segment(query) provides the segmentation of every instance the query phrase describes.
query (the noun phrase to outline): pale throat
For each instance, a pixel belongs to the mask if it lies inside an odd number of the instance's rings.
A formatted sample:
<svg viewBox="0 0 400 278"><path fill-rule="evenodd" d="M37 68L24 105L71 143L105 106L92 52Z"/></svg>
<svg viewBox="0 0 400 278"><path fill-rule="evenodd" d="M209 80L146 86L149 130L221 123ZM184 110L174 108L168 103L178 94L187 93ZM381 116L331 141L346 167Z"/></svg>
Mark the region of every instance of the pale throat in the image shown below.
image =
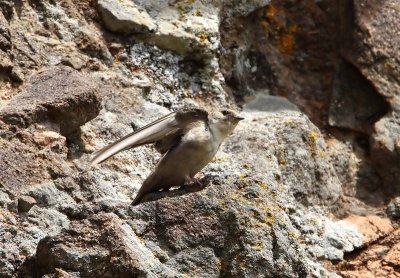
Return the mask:
<svg viewBox="0 0 400 278"><path fill-rule="evenodd" d="M218 141L218 145L219 144L233 131L234 127L234 125L229 125L231 124L224 122L226 121L216 121L211 124L210 125L210 130L214 139L214 140Z"/></svg>

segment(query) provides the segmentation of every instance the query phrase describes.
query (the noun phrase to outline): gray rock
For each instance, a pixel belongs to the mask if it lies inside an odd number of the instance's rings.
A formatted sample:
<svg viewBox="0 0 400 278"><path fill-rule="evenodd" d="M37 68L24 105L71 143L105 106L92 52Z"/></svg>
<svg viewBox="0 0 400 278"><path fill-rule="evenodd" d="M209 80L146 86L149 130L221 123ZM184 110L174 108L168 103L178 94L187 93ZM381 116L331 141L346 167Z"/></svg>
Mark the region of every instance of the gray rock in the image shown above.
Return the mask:
<svg viewBox="0 0 400 278"><path fill-rule="evenodd" d="M32 207L32 206L36 204L36 200L30 196L23 195L23 196L18 197L18 211L21 212L28 212Z"/></svg>
<svg viewBox="0 0 400 278"><path fill-rule="evenodd" d="M6 192L0 191L0 206L4 206L11 201L11 200L9 196Z"/></svg>
<svg viewBox="0 0 400 278"><path fill-rule="evenodd" d="M152 19L145 10L135 5L134 1L124 0L98 0L98 8L101 15L106 28L110 30L115 32L128 33L144 33L152 31L156 28L156 26Z"/></svg>
<svg viewBox="0 0 400 278"><path fill-rule="evenodd" d="M39 206L50 207L55 208L64 213L70 215L75 215L80 209L78 205L73 198L64 191L60 190L52 183L45 183L41 184L38 184L33 187L29 189L29 195L34 196Z"/></svg>
<svg viewBox="0 0 400 278"><path fill-rule="evenodd" d="M9 142L8 140L0 139L0 166L1 178L0 182L12 199L13 197L20 194L22 190L43 180L49 179L50 177L44 166L44 159L36 156L36 150L26 145L19 142Z"/></svg>
<svg viewBox="0 0 400 278"><path fill-rule="evenodd" d="M398 197L391 200L391 201L388 205L386 211L389 217L390 217L395 220L400 219L400 197Z"/></svg>
<svg viewBox="0 0 400 278"><path fill-rule="evenodd" d="M388 105L384 99L378 93L373 85L362 74L359 70L347 62L341 61L339 64L333 86L333 90L331 98L329 116L329 124L333 126L346 128L365 133L371 133L372 129L372 124L386 113L388 109Z"/></svg>
<svg viewBox="0 0 400 278"><path fill-rule="evenodd" d="M399 118L400 114L400 100L399 96L400 88L400 82L398 77L400 53L400 39L398 35L400 22L400 11L396 0L387 0L379 3L372 2L364 3L357 1L350 1L343 8L351 8L355 10L352 20L344 21L342 28L348 28L350 32L345 34L347 43L343 44L341 53L368 81L376 92L387 104L386 115L374 124L370 141L371 157L378 174L382 179L385 190L389 196L400 191L400 166L399 144L400 126ZM376 110L376 104L363 109L367 110L371 108L371 112Z"/></svg>
<svg viewBox="0 0 400 278"><path fill-rule="evenodd" d="M217 155L215 162L209 164L203 172L210 175L203 180L208 185L204 190L189 189L153 194L147 202L134 208L129 208L129 200L123 201L124 193L131 199L141 182L136 177L139 173L143 173L143 166L151 168L157 159L151 158L154 154L145 148L123 153L114 158L109 165L118 168L119 172L112 172L106 164L101 166L92 173L87 173L87 178L92 180L91 175L98 181L96 186L88 186L87 190L91 191L96 201L103 206L106 196L119 202L105 204L108 210L113 210L123 219L127 219L131 236L144 244L134 250L144 250L138 255L141 262L143 255L150 253L146 258L150 266L148 276L157 275L161 270L169 273L186 274L194 276L206 273L210 277L225 275L232 277L254 277L266 272L287 277L304 275L311 273L323 272L318 266L309 262L301 244L297 240L299 232L293 227L293 222L303 226L308 225L303 222L294 222L283 207L288 207L291 203L302 216L305 212L296 206L297 200L309 206L313 203L327 204L336 201L340 187L334 171L329 165L330 158L326 152L324 140L316 127L312 125L306 117L299 112L286 112L275 113L259 112L244 113L246 120L241 123ZM313 234L316 242L313 246L327 249L338 258L346 252L355 248L350 238L360 236L352 229L348 234L346 229L342 227L323 241L319 230ZM310 217L320 218L323 213L317 212ZM49 239L62 245L63 239ZM254 268L241 267L241 265L258 265ZM137 165L125 161L140 160ZM120 128L115 126L108 126L112 131ZM89 132L89 125L83 129L85 133ZM65 271L76 271L69 266ZM129 173L128 181L123 173ZM325 258L325 254L313 258ZM342 245L335 244L339 241L343 241ZM74 249L79 250L77 242ZM114 181L112 188L109 181ZM104 122L98 123L104 126Z"/></svg>
<svg viewBox="0 0 400 278"><path fill-rule="evenodd" d="M70 229L66 230L61 234L55 237L46 237L40 241L36 255L36 262L38 269L41 274L54 272L56 267L69 272L78 272L84 276L103 276L105 275L113 277L147 277L143 275L148 271L148 263L145 261L140 261L136 250L138 243L132 235L125 234L125 230L120 226L118 218L114 215L106 214L102 213L97 216L93 216L90 220L76 221L72 223ZM119 258L115 260L109 258Z"/></svg>
<svg viewBox="0 0 400 278"><path fill-rule="evenodd" d="M11 38L10 30L9 29L9 25L3 14L0 9L0 50L6 51L11 49L12 45Z"/></svg>
<svg viewBox="0 0 400 278"><path fill-rule="evenodd" d="M232 1L227 1L223 4L229 7L230 7L230 9L226 11L230 13L234 16L240 16L244 17L247 16L256 10L264 7L271 3L271 0L230 0Z"/></svg>
<svg viewBox="0 0 400 278"><path fill-rule="evenodd" d="M384 190L392 196L400 192L400 114L400 110L393 110L375 124L375 129L371 139L371 158L378 172L384 183Z"/></svg>
<svg viewBox="0 0 400 278"><path fill-rule="evenodd" d="M70 67L60 66L45 70L31 77L27 86L26 92L20 94L14 98L7 106L0 110L0 117L5 123L14 124L19 126L26 127L34 123L43 122L47 121L58 124L62 134L69 134L76 131L82 125L93 118L98 114L100 107L100 102L98 94L98 87L90 80Z"/></svg>
<svg viewBox="0 0 400 278"><path fill-rule="evenodd" d="M394 76L399 72L400 44L400 38L398 35L398 27L400 23L399 10L398 4L396 0L387 0L377 3L373 2L363 3L354 0L349 2L343 8L353 7L355 12L352 19L342 22L342 28L348 28L349 33L343 35L347 41L341 47L341 54L365 76L373 85L377 92L389 102L393 101L398 102L394 98L399 97L400 85L400 81ZM345 24L355 24L351 27Z"/></svg>

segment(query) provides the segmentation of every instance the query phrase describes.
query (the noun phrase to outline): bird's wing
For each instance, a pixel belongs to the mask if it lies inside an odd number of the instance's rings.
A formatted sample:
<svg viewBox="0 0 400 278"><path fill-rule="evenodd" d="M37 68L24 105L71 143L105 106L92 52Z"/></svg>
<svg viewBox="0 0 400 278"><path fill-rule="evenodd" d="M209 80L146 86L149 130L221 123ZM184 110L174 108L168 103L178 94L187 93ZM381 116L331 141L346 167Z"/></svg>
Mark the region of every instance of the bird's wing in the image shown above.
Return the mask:
<svg viewBox="0 0 400 278"><path fill-rule="evenodd" d="M208 114L205 110L198 108L186 108L167 115L139 129L115 142L94 153L94 156L89 164L92 166L102 162L112 156L123 150L140 146L146 144L151 144L177 133L178 133L191 123L201 120L207 122L208 120Z"/></svg>

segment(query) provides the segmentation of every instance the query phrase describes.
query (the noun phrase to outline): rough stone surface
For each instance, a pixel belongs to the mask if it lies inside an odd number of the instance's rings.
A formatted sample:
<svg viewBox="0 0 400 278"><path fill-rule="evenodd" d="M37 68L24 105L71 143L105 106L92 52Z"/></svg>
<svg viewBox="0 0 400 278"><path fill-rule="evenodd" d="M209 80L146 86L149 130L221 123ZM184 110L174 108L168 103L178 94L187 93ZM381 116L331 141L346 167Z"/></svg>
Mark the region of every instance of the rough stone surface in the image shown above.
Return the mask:
<svg viewBox="0 0 400 278"><path fill-rule="evenodd" d="M20 196L18 199L18 211L21 212L28 212L32 207L32 206L36 204L36 200L30 196Z"/></svg>
<svg viewBox="0 0 400 278"><path fill-rule="evenodd" d="M111 0L99 0L98 3L99 11L101 15L106 28L112 31L124 33L141 33L146 32L153 31L156 27L152 19L145 10L141 9L134 4L134 2L127 0L117 0L119 1Z"/></svg>
<svg viewBox="0 0 400 278"><path fill-rule="evenodd" d="M400 20L399 16L400 12L400 8L396 0L375 1L350 1L344 8L349 7L353 9L355 18L351 21L343 22L343 24L348 23L353 25L346 33L342 34L348 36L347 44L342 46L341 54L362 72L365 77L374 85L379 94L386 98L391 104L398 103L400 87L400 82L397 77L399 70L399 65L398 60L400 56L400 39L398 35Z"/></svg>
<svg viewBox="0 0 400 278"><path fill-rule="evenodd" d="M4 51L10 50L12 46L11 39L10 31L9 29L9 25L2 12L0 10L0 49Z"/></svg>
<svg viewBox="0 0 400 278"><path fill-rule="evenodd" d="M334 270L343 277L393 277L398 277L399 257L399 248L398 241L399 243L400 230L396 229L390 234L382 239L363 248L363 252L361 252L355 256L349 256L345 261L339 262L331 266L331 269Z"/></svg>
<svg viewBox="0 0 400 278"><path fill-rule="evenodd" d="M394 0L376 1L313 1L309 0L155 1L135 0L129 2L155 26L139 26L140 33L123 34L107 29L99 7L106 1L51 0L21 1L2 0L0 7L0 142L0 277L336 277L398 277L398 225L386 219L386 213L395 219L397 202L387 205L398 193L398 65L398 8ZM185 104L194 104L211 110L225 108L240 110L245 118L221 147L215 158L199 175L204 186L191 185L170 191L150 194L144 203L136 207L129 206L139 187L161 157L150 145L125 151L93 169L86 167L92 152ZM30 196L37 202L25 213L18 207L21 196ZM115 14L128 11L115 9ZM113 1L119 5L128 1Z"/></svg>
<svg viewBox="0 0 400 278"><path fill-rule="evenodd" d="M372 159L384 184L387 191L392 194L400 190L399 178L400 174L399 170L400 156L396 146L400 134L399 130L400 124L399 119L400 95L400 81L398 77L400 53L400 39L398 35L400 23L400 8L396 0L387 0L379 2L367 1L349 1L342 9L349 8L354 11L354 19L342 20L347 32L342 33L346 42L341 49L341 55L359 71L375 92L381 98L368 112L374 112L377 103L385 101L390 108L382 109L377 115L387 112L386 116L373 125L372 135L370 139Z"/></svg>
<svg viewBox="0 0 400 278"><path fill-rule="evenodd" d="M346 128L360 132L369 134L372 133L372 124L385 115L388 110L388 105L384 99L377 93L375 88L355 67L344 61L341 61L338 67L338 71L334 81L333 89L329 114L329 124L336 127Z"/></svg>
<svg viewBox="0 0 400 278"><path fill-rule="evenodd" d="M397 197L393 199L389 204L386 211L387 211L388 216L394 219L399 219L400 217L400 198L398 197Z"/></svg>
<svg viewBox="0 0 400 278"><path fill-rule="evenodd" d="M378 239L386 236L391 233L394 229L389 219L379 217L374 215L366 216L367 217L362 216L358 216L352 215L343 220L351 223L356 226L358 230L363 236L363 244L368 245L374 242Z"/></svg>
<svg viewBox="0 0 400 278"><path fill-rule="evenodd" d="M45 237L39 243L36 255L36 261L40 275L53 273L57 269L63 269L67 272L75 272L83 276L122 277L143 277L148 267L145 261L141 262L135 249L139 248L140 244L133 234L127 229L126 224L121 226L119 218L115 215L103 213L86 220L72 222L69 229L54 237Z"/></svg>
<svg viewBox="0 0 400 278"><path fill-rule="evenodd" d="M400 192L400 170L398 166L400 162L400 110L393 110L375 124L375 128L374 133L371 139L371 154L373 161L377 168L377 170L384 183L386 191L390 194L396 194Z"/></svg>
<svg viewBox="0 0 400 278"><path fill-rule="evenodd" d="M14 124L21 126L26 127L34 123L47 122L58 124L61 133L66 135L77 130L83 124L93 118L98 114L100 107L100 102L98 96L98 89L95 84L71 68L62 66L43 71L31 77L27 85L26 92L19 95L11 100L9 104L0 111L0 117L5 123Z"/></svg>

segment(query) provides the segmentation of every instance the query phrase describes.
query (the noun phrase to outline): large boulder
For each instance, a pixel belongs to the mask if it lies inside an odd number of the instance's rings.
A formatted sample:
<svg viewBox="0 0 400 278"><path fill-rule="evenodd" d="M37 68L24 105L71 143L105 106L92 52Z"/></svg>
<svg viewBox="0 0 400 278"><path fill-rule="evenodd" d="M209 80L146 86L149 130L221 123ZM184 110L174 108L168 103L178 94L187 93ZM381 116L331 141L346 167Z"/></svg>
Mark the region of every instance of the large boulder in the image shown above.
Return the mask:
<svg viewBox="0 0 400 278"><path fill-rule="evenodd" d="M363 101L356 102L369 106L363 109L368 110L371 116L366 118L370 122L370 148L372 160L382 180L387 194L400 193L400 153L399 149L400 141L400 82L398 77L400 53L400 37L398 36L400 23L400 8L396 0L387 0L379 2L367 1L349 1L342 10L354 9L353 18L346 20L342 20L344 29L349 30L344 35L346 40L341 49L341 53L346 60L362 74L376 95L369 97L369 101L374 100L374 104ZM365 97L370 94L369 90L364 90ZM384 116L376 122L377 118ZM376 109L379 105L381 109Z"/></svg>
<svg viewBox="0 0 400 278"><path fill-rule="evenodd" d="M146 11L142 9L135 5L133 1L127 0L122 0L117 1L113 0L99 0L98 3L99 11L101 15L106 28L112 31L124 33L137 33L153 31L156 26L152 18L148 15Z"/></svg>
<svg viewBox="0 0 400 278"><path fill-rule="evenodd" d="M34 123L38 123L49 122L58 125L59 130L63 135L68 135L78 130L80 126L98 115L100 108L99 89L92 81L77 71L69 67L63 66L59 66L44 70L32 76L28 82L25 91L12 99L4 108L0 110L0 119L6 123L16 125L20 127L27 127Z"/></svg>
<svg viewBox="0 0 400 278"><path fill-rule="evenodd" d="M154 166L156 153L147 147L123 152L94 169L81 174L79 181L85 189L85 196L91 200L91 207L80 208L88 211L79 215L91 215L90 211L106 211L110 213L77 220L66 230L58 235L45 238L39 244L34 268L44 274L55 273L60 270L70 273L77 272L84 276L97 275L112 275L147 277L175 277L180 275L216 277L222 275L233 277L253 277L267 274L272 277L303 277L316 272L328 273L312 260L322 257L339 259L347 252L359 246L359 236L355 231L340 224L334 233L320 234L324 228L313 229L309 219L318 217L322 223L327 221L311 211L305 223L299 216L312 204L331 204L337 200L340 187L334 171L330 166L324 140L316 127L300 112L253 112L244 113L246 120L241 122L212 162L204 169L203 188L192 185L182 189L150 194L146 202L132 208L130 204L145 175ZM95 144L104 140L95 135L101 126L109 131L104 136L111 137L125 126L106 123L113 119L112 112L107 112L85 126L82 131L86 141ZM308 254L300 238L304 234L313 238ZM148 104L142 107L142 114L151 115ZM326 227L334 228L336 224L327 222ZM343 246L334 244L338 240L344 242Z"/></svg>

